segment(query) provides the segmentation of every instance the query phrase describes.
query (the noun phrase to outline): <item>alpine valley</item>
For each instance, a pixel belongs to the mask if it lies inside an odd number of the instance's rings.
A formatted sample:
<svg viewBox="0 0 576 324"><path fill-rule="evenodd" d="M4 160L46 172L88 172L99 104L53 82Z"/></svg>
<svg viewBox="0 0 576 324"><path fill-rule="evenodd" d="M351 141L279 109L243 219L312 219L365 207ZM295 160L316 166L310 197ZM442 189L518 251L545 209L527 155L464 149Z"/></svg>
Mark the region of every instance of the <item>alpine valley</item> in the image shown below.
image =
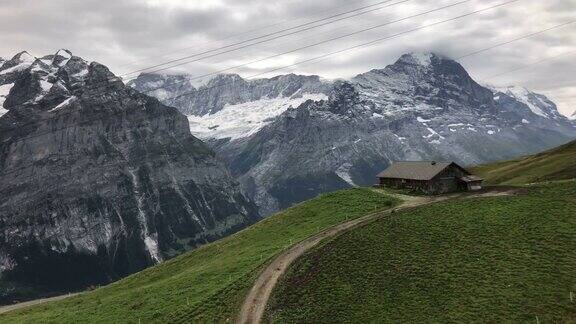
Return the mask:
<svg viewBox="0 0 576 324"><path fill-rule="evenodd" d="M25 51L10 59L0 61L0 192L0 302L7 303L24 299L82 289L88 286L107 283L244 228L260 219L255 204L245 197L223 162L202 141L191 135L187 118L176 109L164 105L154 98L142 94L124 84L103 65L86 61L64 49L37 59Z"/></svg>
<svg viewBox="0 0 576 324"><path fill-rule="evenodd" d="M544 96L520 87L496 88L477 84L457 61L432 53L418 54L404 54L392 65L364 73L347 80L326 81L317 76L283 75L268 79L246 80L237 75L225 74L202 80L186 75L142 74L128 84L135 89L156 97L166 105L175 107L189 118L191 133L202 139L225 160L249 197L255 201L262 215L267 215L323 192L354 186L374 184L374 176L394 160L453 160L465 165L512 158L544 150L568 141L576 136L576 123L559 113L555 104Z"/></svg>

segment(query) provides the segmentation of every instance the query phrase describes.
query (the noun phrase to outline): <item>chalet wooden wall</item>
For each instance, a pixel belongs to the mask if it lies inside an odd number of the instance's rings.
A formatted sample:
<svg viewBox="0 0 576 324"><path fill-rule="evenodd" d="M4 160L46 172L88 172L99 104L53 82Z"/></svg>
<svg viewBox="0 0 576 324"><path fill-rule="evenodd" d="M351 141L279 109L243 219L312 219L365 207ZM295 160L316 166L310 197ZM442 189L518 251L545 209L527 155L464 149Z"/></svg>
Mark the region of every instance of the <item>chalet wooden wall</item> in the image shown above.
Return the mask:
<svg viewBox="0 0 576 324"><path fill-rule="evenodd" d="M463 170L456 166L451 166L430 180L396 179L398 178L380 178L380 185L387 187L401 189L407 189L416 192L420 192L426 194L443 194L447 193L467 190L467 185L458 179L467 175Z"/></svg>

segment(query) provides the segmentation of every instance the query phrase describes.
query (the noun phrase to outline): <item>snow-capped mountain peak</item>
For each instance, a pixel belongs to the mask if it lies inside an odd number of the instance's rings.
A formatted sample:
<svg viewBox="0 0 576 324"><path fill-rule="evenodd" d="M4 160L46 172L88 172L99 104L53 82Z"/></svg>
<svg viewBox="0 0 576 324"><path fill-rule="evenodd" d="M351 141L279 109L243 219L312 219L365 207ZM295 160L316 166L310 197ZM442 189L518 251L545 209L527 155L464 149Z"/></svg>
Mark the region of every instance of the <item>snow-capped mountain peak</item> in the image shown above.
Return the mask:
<svg viewBox="0 0 576 324"><path fill-rule="evenodd" d="M223 75L213 78L209 87L200 88L185 100L167 103L189 116L191 131L210 143L221 156L226 159L246 190L258 203L263 213L267 214L327 190L333 190L352 185L370 185L374 180L374 175L393 160L444 159L469 164L514 157L551 147L576 135L573 123L559 117L555 105L544 96L523 89L495 90L478 84L458 61L433 53L412 53L403 55L393 64L358 75L349 80L323 81L318 76L283 75L268 79L245 80L238 76Z"/></svg>
<svg viewBox="0 0 576 324"><path fill-rule="evenodd" d="M527 106L533 114L543 118L554 119L566 119L563 115L559 113L556 105L549 99L545 96L534 92L522 86L510 86L506 87L490 87L495 93L494 100L501 100L501 94L508 96Z"/></svg>
<svg viewBox="0 0 576 324"><path fill-rule="evenodd" d="M24 106L36 105L42 101L41 107L50 112L70 106L74 101L74 92L86 82L89 72L95 64L90 63L74 55L69 51L64 49L52 54L37 58L26 52L20 52L11 59L3 63L0 67L0 116L4 115L11 109L19 109ZM16 88L16 93L9 95Z"/></svg>
<svg viewBox="0 0 576 324"><path fill-rule="evenodd" d="M59 49L55 54L55 56L60 56L68 59L72 57L72 52L70 50L66 49Z"/></svg>
<svg viewBox="0 0 576 324"><path fill-rule="evenodd" d="M0 75L3 75L18 72L27 69L37 59L25 51L22 51L14 56L12 59L5 61L0 67Z"/></svg>
<svg viewBox="0 0 576 324"><path fill-rule="evenodd" d="M26 51L22 51L18 53L10 60L12 61L16 61L19 63L23 63L25 62L32 63L36 58L30 54Z"/></svg>
<svg viewBox="0 0 576 324"><path fill-rule="evenodd" d="M73 57L72 53L68 50L62 49L58 51L57 51L53 58L53 60L52 65L56 65L60 67L61 67L67 64L69 60Z"/></svg>
<svg viewBox="0 0 576 324"><path fill-rule="evenodd" d="M415 52L411 53L405 54L400 57L397 62L399 62L418 65L425 67L429 67L432 63L432 59L437 57L439 56L433 53L420 53Z"/></svg>
<svg viewBox="0 0 576 324"><path fill-rule="evenodd" d="M358 88L362 99L373 103L377 114L387 116L409 113L428 111L433 114L438 114L440 109L444 111L480 111L493 108L492 93L475 82L461 65L455 61L433 53L413 53L403 55L394 63L382 69L376 69L356 76L350 81Z"/></svg>

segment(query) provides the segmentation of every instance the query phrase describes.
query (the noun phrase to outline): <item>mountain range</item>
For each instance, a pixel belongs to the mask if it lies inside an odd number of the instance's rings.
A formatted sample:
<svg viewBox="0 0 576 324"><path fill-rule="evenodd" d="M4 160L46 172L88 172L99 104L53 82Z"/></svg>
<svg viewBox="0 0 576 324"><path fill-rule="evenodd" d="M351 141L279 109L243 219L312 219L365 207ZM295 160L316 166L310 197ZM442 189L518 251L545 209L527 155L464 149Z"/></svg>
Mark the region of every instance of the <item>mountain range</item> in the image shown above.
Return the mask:
<svg viewBox="0 0 576 324"><path fill-rule="evenodd" d="M240 186L222 161L199 139L191 135L187 118L178 111L127 86L102 64L86 61L63 49L54 54L37 58L23 51L9 60L0 60L0 196L0 303L81 289L87 286L107 283L244 228L260 219L256 206L242 194Z"/></svg>
<svg viewBox="0 0 576 324"><path fill-rule="evenodd" d="M267 79L246 80L235 74L222 74L200 80L189 75L142 74L127 84L135 89L156 97L167 105L175 107L189 118L191 133L202 139L224 159L248 196L255 201L264 216L324 192L354 186L371 185L376 174L395 160L451 160L467 165L511 158L536 152L564 143L576 136L576 124L558 112L556 105L546 97L521 87L496 88L477 83L457 61L432 53L410 53L402 56L394 63L382 69L375 69L346 80L329 81L319 77L289 74Z"/></svg>
<svg viewBox="0 0 576 324"><path fill-rule="evenodd" d="M142 74L126 84L104 65L79 58L65 49L39 58L22 51L8 60L0 59L0 247L0 303L81 289L90 285L105 284L240 230L268 215L324 192L355 186L372 185L376 174L395 160L453 160L466 165L511 158L543 150L566 142L576 137L576 123L559 113L555 104L546 97L521 87L497 88L476 83L458 62L436 54L405 54L392 65L360 74L347 80L327 80L317 76L287 74L271 78L247 80L235 74L221 74L202 79L189 75Z"/></svg>

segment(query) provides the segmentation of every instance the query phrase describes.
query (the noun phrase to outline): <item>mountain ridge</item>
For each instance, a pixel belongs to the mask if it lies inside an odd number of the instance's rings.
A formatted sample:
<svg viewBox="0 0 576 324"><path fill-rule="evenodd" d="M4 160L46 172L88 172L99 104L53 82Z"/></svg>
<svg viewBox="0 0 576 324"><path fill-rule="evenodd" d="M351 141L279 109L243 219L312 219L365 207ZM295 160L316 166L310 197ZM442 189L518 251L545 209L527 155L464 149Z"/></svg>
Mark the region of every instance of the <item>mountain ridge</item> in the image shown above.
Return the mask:
<svg viewBox="0 0 576 324"><path fill-rule="evenodd" d="M95 62L88 62L66 50L34 59L29 53L20 53L0 66L0 87L11 88L5 93L0 124L0 204L0 301L5 302L59 292L81 289L87 286L107 283L239 230L260 219L255 205L245 197L223 162L199 139L191 135L187 118L177 110L126 86L103 65Z"/></svg>
<svg viewBox="0 0 576 324"><path fill-rule="evenodd" d="M509 158L536 152L552 147L576 135L575 124L559 114L555 105L544 96L532 93L515 93L487 88L473 80L459 63L441 55L412 53L403 55L393 64L381 69L374 69L349 79L329 82L329 87L306 87L306 102L295 102L280 96L275 100L286 100L263 119L255 116L264 110L262 103L272 105L269 98L261 98L258 91L244 94L244 98L256 98L241 105L228 104L216 113L187 114L192 126L191 130L200 136L228 162L234 175L238 177L244 189L258 204L263 214L268 214L325 191L335 190L355 185L369 185L374 181L373 177L393 160L414 159L448 159L467 165ZM244 127L241 134L223 131L240 122L259 125L255 128ZM189 109L175 105L181 112ZM247 114L249 118L241 118L239 114ZM537 109L548 114L536 114Z"/></svg>
<svg viewBox="0 0 576 324"><path fill-rule="evenodd" d="M501 161L494 163L474 167L473 171L482 176L487 184L508 185L522 185L532 183L550 181L560 181L574 179L576 178L576 163L573 158L576 153L576 139L567 143L549 150L532 155L525 156L509 161Z"/></svg>

